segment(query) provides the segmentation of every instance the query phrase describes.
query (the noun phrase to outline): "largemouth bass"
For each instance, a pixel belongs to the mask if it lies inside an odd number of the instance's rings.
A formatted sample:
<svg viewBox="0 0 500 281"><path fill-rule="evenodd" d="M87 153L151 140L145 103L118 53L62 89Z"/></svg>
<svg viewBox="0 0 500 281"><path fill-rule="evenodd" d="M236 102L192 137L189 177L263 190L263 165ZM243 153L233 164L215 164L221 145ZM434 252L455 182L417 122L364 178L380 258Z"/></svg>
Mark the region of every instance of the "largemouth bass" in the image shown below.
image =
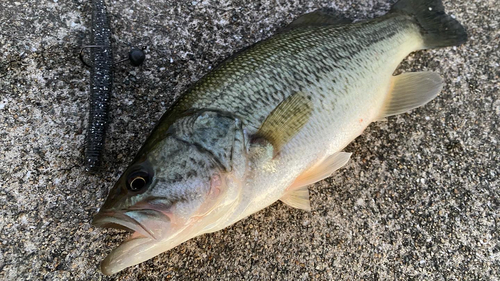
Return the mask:
<svg viewBox="0 0 500 281"><path fill-rule="evenodd" d="M276 35L251 47L227 60L192 86L163 116L131 164L111 190L105 203L94 219L94 225L129 229L134 232L125 242L111 252L101 264L102 273L109 275L153 257L199 235L220 230L280 200L293 207L310 211L308 186L329 176L348 161L351 154L341 151L372 122L422 106L434 98L442 90L443 82L438 74L431 72L406 73L396 76L392 75L400 62L411 52L422 49L459 45L466 41L467 35L461 24L446 14L440 0L400 0L385 17L350 24L344 19L319 11L304 15Z"/></svg>

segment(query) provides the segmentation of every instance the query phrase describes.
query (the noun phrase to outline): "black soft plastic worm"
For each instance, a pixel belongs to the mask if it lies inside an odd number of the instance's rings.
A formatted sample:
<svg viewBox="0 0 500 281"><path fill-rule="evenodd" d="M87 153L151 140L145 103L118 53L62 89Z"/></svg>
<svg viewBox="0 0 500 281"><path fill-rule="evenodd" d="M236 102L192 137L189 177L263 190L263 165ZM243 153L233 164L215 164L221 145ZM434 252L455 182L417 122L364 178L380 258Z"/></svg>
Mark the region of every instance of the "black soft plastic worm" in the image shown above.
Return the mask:
<svg viewBox="0 0 500 281"><path fill-rule="evenodd" d="M91 72L90 104L89 117L89 122L86 140L85 163L87 171L96 170L99 166L102 148L103 149L108 118L109 102L111 94L112 84L112 75L113 59L111 47L111 32L109 26L104 0L93 0L92 29L92 37L93 45L90 46L92 67Z"/></svg>

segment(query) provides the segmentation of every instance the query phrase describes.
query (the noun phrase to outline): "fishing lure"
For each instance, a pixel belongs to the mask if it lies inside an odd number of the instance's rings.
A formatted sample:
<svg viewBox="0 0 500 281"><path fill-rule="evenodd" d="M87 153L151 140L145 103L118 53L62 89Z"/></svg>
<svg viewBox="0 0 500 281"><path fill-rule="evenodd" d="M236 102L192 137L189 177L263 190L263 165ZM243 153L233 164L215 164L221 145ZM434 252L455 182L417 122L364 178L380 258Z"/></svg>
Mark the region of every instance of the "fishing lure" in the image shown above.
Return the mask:
<svg viewBox="0 0 500 281"><path fill-rule="evenodd" d="M105 135L108 119L109 103L112 87L112 73L113 59L111 45L111 33L108 22L104 0L92 0L93 7L92 20L92 42L95 44L87 47L91 47L91 75L89 120L86 140L85 163L86 169L89 171L95 170L99 165L101 154L104 144Z"/></svg>
<svg viewBox="0 0 500 281"><path fill-rule="evenodd" d="M111 46L111 33L108 22L106 8L104 0L93 0L92 29L92 37L93 45L87 45L80 51L80 58L84 65L91 67L91 76L89 118L89 123L86 136L85 165L87 171L95 171L99 166L100 161L105 139L105 134L108 121L109 103L113 83L112 70L114 63ZM116 63L120 63L128 60L132 66L139 66L144 62L145 57L144 49L131 48L128 57ZM91 51L91 64L86 62L83 56L83 50L90 47Z"/></svg>

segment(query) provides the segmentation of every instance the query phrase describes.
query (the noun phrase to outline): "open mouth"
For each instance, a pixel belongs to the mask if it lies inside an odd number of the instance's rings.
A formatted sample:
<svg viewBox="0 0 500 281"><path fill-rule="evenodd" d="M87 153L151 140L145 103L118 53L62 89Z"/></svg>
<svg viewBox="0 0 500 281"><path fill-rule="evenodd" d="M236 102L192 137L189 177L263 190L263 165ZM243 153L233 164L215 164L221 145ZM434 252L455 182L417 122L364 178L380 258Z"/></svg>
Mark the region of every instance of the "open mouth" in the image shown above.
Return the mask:
<svg viewBox="0 0 500 281"><path fill-rule="evenodd" d="M159 239L168 228L170 220L166 215L158 211L150 209L146 209L144 210L131 210L122 212L112 211L100 211L94 218L92 224L99 227L122 229L133 232L132 239L140 236L156 240Z"/></svg>
<svg viewBox="0 0 500 281"><path fill-rule="evenodd" d="M109 276L127 267L134 265L151 258L163 251L158 245L163 243L170 229L170 221L169 217L160 211L148 209L140 209L142 210L111 211L105 211L101 210L94 218L92 224L99 227L125 229L134 233L109 254L101 264L101 272Z"/></svg>

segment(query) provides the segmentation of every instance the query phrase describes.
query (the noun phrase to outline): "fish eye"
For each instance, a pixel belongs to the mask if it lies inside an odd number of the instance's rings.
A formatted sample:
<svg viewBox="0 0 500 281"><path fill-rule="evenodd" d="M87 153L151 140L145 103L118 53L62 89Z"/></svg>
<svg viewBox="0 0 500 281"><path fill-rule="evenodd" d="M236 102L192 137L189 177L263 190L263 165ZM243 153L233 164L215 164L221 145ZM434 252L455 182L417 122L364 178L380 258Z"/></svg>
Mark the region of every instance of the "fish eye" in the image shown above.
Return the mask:
<svg viewBox="0 0 500 281"><path fill-rule="evenodd" d="M132 173L128 176L127 185L127 187L130 191L137 192L142 190L147 187L150 183L151 182L151 178L147 172L141 171L137 171Z"/></svg>

